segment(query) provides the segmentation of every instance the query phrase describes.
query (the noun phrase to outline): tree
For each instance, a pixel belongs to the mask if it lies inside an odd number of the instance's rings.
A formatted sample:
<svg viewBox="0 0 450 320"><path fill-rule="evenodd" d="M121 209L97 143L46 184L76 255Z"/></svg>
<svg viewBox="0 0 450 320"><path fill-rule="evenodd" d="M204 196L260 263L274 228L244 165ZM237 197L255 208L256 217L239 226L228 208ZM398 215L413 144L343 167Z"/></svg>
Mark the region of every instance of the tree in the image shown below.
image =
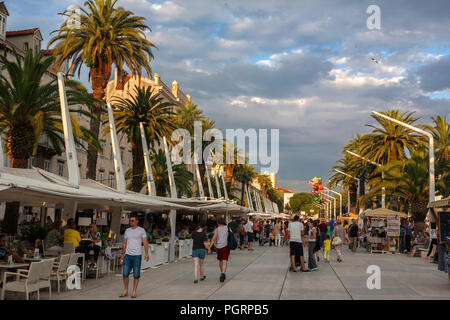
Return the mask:
<svg viewBox="0 0 450 320"><path fill-rule="evenodd" d="M269 175L258 175L258 183L260 184L262 192L263 197L267 198L268 189L273 188L271 179L270 179Z"/></svg>
<svg viewBox="0 0 450 320"><path fill-rule="evenodd" d="M405 161L396 160L390 162L383 167L377 169L378 172L384 171L383 185L385 186L387 192L399 197L410 206L412 215L415 221L423 222L427 213L427 207L429 200L429 189L428 158L426 148L421 148L411 153L411 158ZM380 182L380 178L376 177L369 182L375 186L368 194L369 197L380 190L382 186Z"/></svg>
<svg viewBox="0 0 450 320"><path fill-rule="evenodd" d="M445 115L443 118L439 116L435 117L431 117L434 123L434 127L429 125L421 126L432 134L434 138L435 148L437 155L436 159L442 161L447 160L445 161L450 161L450 124L447 120Z"/></svg>
<svg viewBox="0 0 450 320"><path fill-rule="evenodd" d="M62 154L64 143L59 92L56 80L52 80L44 84L43 77L54 60L53 56L43 59L43 53L39 52L34 57L31 49L26 52L24 60L15 53L16 61L8 61L4 56L0 56L0 61L5 71L0 74L0 132L7 137L6 145L7 153L12 161L12 168L27 168L29 158L37 152L38 142L41 137L46 137L57 154ZM79 83L75 81L66 81L68 105L93 103L93 100L87 93L86 89ZM75 142L80 145L80 140L86 141L96 149L100 151L100 144L87 129L79 126L76 118L71 116L71 121ZM17 226L19 203L7 203L5 212L4 227L5 231L12 234L16 232ZM80 112L89 116L89 112L70 110L72 112Z"/></svg>
<svg viewBox="0 0 450 320"><path fill-rule="evenodd" d="M170 136L175 127L172 109L173 105L168 102L164 102L162 97L150 87L144 88L135 86L134 90L134 94L129 98L114 97L112 101L116 109L114 112L114 117L117 133L122 133L126 135L129 143L131 144L133 166L132 169L132 178L131 191L140 192L143 186L142 181L144 170L144 162L140 126L141 121L144 125L144 129L148 143L151 148L155 143L165 137L170 140ZM103 132L103 135L110 131L108 125Z"/></svg>
<svg viewBox="0 0 450 320"><path fill-rule="evenodd" d="M302 192L301 193L297 193L292 196L289 201L290 208L294 211L292 212L298 212L302 211L309 212L309 210L311 210L314 196L312 193L308 193Z"/></svg>
<svg viewBox="0 0 450 320"><path fill-rule="evenodd" d="M368 159L381 164L385 164L390 161L401 160L406 160L405 148L409 150L409 152L413 152L416 148L425 144L424 137L409 129L377 115L370 115L377 121L380 126L376 126L367 124L366 126L373 128L372 133L361 136L361 155ZM415 123L419 118L414 117L414 112L401 112L398 110L389 110L381 113L390 117L411 125Z"/></svg>
<svg viewBox="0 0 450 320"><path fill-rule="evenodd" d="M268 191L268 198L273 202L277 204L279 213L280 212L283 212L284 196L283 192L275 190L274 188L269 188Z"/></svg>
<svg viewBox="0 0 450 320"><path fill-rule="evenodd" d="M244 198L245 188L249 185L247 184L251 183L256 176L257 174L254 170L254 166L247 164L241 164L236 167L235 174L235 179L240 182L241 182L242 187L241 188L241 205L244 206Z"/></svg>
<svg viewBox="0 0 450 320"><path fill-rule="evenodd" d="M153 152L151 156L153 176L154 178L157 196L165 197L170 195L170 186L165 153L162 149L157 152ZM177 187L177 198L185 195L188 197L192 196L193 175L187 168L185 164L172 165L176 189ZM127 179L131 179L132 169L130 168L126 175ZM146 184L146 177L142 177L142 184ZM131 183L126 187L131 188ZM148 195L148 190L145 191Z"/></svg>
<svg viewBox="0 0 450 320"><path fill-rule="evenodd" d="M79 6L80 12L78 16L79 27L72 26L72 11L66 11L60 14L68 18L59 28L51 33L57 33L49 42L48 47L55 45L53 53L56 58L55 65L56 71L67 61L71 61L70 66L71 74L77 72L79 76L83 62L90 70L89 75L91 80L94 98L103 102L105 97L105 89L111 74L113 64L117 67L120 76L125 66L135 75L141 76L141 70L144 69L150 76L151 70L149 63L153 56L151 48L156 46L146 39L145 32L151 30L145 23L145 17L135 16L133 12L125 10L121 7L115 7L117 0L89 0L84 3L85 8ZM90 146L88 150L87 165L87 178L96 180L97 150ZM102 103L98 102L93 110L96 117L90 120L90 130L96 138L98 137L102 112Z"/></svg>

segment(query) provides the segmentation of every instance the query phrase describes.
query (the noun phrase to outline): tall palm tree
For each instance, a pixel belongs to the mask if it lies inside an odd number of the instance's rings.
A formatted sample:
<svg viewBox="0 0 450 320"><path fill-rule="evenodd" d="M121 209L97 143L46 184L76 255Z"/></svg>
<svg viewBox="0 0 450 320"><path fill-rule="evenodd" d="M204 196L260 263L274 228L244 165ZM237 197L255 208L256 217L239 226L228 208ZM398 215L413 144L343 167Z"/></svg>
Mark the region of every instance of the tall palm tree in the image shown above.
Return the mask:
<svg viewBox="0 0 450 320"><path fill-rule="evenodd" d="M44 82L44 76L54 59L53 57L42 58L44 53L40 52L34 56L31 49L26 52L24 60L15 53L16 61L11 61L0 55L0 61L5 71L0 74L0 134L7 137L6 146L8 155L12 160L12 168L27 168L28 159L37 152L39 138L47 138L57 154L62 154L64 143L58 84L53 80ZM68 105L83 104L90 105L94 100L87 94L87 90L80 83L73 81L66 81ZM97 150L101 150L98 140L86 129L79 126L76 117L71 116L71 122L76 144L81 145L80 140L85 140ZM19 203L7 203L5 214L5 228L8 233L16 233ZM89 112L69 110L73 112L80 112L89 116Z"/></svg>
<svg viewBox="0 0 450 320"><path fill-rule="evenodd" d="M111 74L113 64L117 67L120 75L125 66L131 71L132 75L140 76L143 68L150 76L151 70L149 63L153 56L151 48L156 46L145 37L145 32L152 30L146 25L144 17L136 16L132 12L116 6L117 0L89 0L84 3L84 7L80 7L79 22L79 26L73 27L72 22L72 11L66 11L60 14L68 18L60 27L51 33L57 33L49 42L48 47L55 45L53 53L56 58L55 65L57 71L66 61L70 61L71 74L77 71L79 75L84 62L89 69L89 75L91 80L94 98L103 101L105 97L105 89ZM95 148L89 147L87 161L87 177L95 180L96 176L97 154ZM102 113L102 103L98 103L94 111L96 116L90 123L90 130L98 137L100 125L100 117Z"/></svg>
<svg viewBox="0 0 450 320"><path fill-rule="evenodd" d="M428 158L426 149L423 147L416 150L411 153L411 158L405 161L396 160L390 162L386 165L375 170L378 172L384 171L384 185L387 193L390 193L399 197L410 205L413 218L419 222L423 222L427 213L427 206L429 199L429 189ZM380 177L375 177L369 182L375 186L366 196L370 197L382 187L380 183Z"/></svg>
<svg viewBox="0 0 450 320"><path fill-rule="evenodd" d="M254 170L253 166L249 164L241 164L236 167L235 178L237 181L241 182L241 205L243 206L245 202L244 201L244 195L246 186L253 181L253 180L257 175L257 174Z"/></svg>
<svg viewBox="0 0 450 320"><path fill-rule="evenodd" d="M132 170L132 180L131 191L140 192L143 186L144 161L140 127L140 122L144 122L144 130L146 134L146 138L151 148L165 136L168 140L175 127L172 110L173 106L170 102L164 102L162 97L150 87L143 88L135 86L134 93L130 98L113 97L112 102L115 108L114 116L117 132L126 134L128 141L131 145L133 165ZM103 132L103 135L110 131L108 125Z"/></svg>
<svg viewBox="0 0 450 320"><path fill-rule="evenodd" d="M378 122L379 126L367 125L366 126L373 128L372 132L361 137L361 146L360 144L361 155L373 161L381 164L385 164L391 161L406 159L405 149L409 149L409 152L413 152L416 148L425 144L424 137L405 127L376 115L371 116ZM415 112L401 112L398 110L390 110L382 113L390 117L409 124L413 124L419 119L413 116Z"/></svg>
<svg viewBox="0 0 450 320"><path fill-rule="evenodd" d="M429 125L425 125L421 126L426 129L433 135L435 144L435 150L437 153L437 160L443 160L450 161L450 124L447 120L446 116L442 117L438 116L436 117L431 117L434 123L434 127Z"/></svg>
<svg viewBox="0 0 450 320"><path fill-rule="evenodd" d="M350 205L352 206L353 203L357 204L357 184L354 179L348 176L333 170L330 173L330 179L327 187L335 187L341 182L343 186L348 188L350 193ZM350 155L346 154L347 155L337 161L338 164L332 167L333 169L337 169L352 176L356 177L355 164L359 165L361 164L356 162L355 157L350 157ZM355 205L355 212L357 212L356 209L357 205Z"/></svg>
<svg viewBox="0 0 450 320"><path fill-rule="evenodd" d="M196 104L190 103L183 103L179 105L175 108L175 112L177 120L176 119L177 124L180 128L184 128L188 130L192 136L194 132L194 121L202 121L206 118L203 114L203 110L201 110Z"/></svg>

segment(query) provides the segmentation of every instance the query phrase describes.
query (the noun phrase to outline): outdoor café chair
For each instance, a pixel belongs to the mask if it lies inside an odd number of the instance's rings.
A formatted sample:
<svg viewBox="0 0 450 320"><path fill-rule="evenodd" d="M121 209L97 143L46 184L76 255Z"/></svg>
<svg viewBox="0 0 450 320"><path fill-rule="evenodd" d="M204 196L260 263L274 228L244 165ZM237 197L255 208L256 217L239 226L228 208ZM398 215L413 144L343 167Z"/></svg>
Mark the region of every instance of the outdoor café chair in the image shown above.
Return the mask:
<svg viewBox="0 0 450 320"><path fill-rule="evenodd" d="M51 283L50 279L52 270L53 270L54 258L50 258L52 259L45 259L41 261L42 265L41 264L40 280L38 281L38 285L39 289L48 288L49 290L49 299L51 299ZM29 270L19 269L21 270L18 270L19 273L29 273Z"/></svg>
<svg viewBox="0 0 450 320"><path fill-rule="evenodd" d="M43 239L41 242L42 246L42 250L44 258L45 257L58 257L59 255L58 251L52 250L46 250L45 247L45 243Z"/></svg>
<svg viewBox="0 0 450 320"><path fill-rule="evenodd" d="M56 269L51 272L51 275L50 280L53 281L57 281L58 293L60 293L60 281L67 279L67 269L69 265L69 260L71 256L70 254L66 254L61 256L59 263L54 263L53 265ZM66 289L67 291L67 287L66 285Z"/></svg>
<svg viewBox="0 0 450 320"><path fill-rule="evenodd" d="M1 295L1 300L4 300L4 296L6 291L19 292L25 293L26 296L26 300L29 300L29 293L37 291L37 298L39 301L39 284L43 262L34 262L31 263L27 274L20 272L16 273L10 272L4 272L3 287ZM15 275L20 280L11 281L6 283L7 275ZM21 281L20 277L24 278Z"/></svg>
<svg viewBox="0 0 450 320"><path fill-rule="evenodd" d="M73 242L64 242L63 249L63 253L66 254L70 254L75 253L75 247Z"/></svg>

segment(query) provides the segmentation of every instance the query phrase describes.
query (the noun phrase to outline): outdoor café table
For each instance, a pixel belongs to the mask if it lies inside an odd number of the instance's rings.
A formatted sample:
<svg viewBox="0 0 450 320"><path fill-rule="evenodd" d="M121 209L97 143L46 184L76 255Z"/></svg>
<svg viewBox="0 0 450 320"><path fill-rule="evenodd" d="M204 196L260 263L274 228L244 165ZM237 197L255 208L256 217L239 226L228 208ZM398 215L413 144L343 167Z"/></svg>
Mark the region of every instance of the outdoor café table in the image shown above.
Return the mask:
<svg viewBox="0 0 450 320"><path fill-rule="evenodd" d="M29 264L25 263L8 263L4 264L0 264L0 279L1 281L5 280L3 278L4 272L8 270L9 269L15 269L23 267L29 267Z"/></svg>

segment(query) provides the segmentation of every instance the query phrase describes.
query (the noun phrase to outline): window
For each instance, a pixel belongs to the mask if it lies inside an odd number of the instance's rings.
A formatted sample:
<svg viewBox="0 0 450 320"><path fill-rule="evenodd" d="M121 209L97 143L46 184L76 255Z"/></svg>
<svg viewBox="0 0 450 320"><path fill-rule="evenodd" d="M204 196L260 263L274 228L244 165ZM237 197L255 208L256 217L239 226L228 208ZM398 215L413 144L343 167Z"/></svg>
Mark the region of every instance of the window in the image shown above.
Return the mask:
<svg viewBox="0 0 450 320"><path fill-rule="evenodd" d="M82 165L80 164L77 166L79 167L79 171L80 179L82 179Z"/></svg>
<svg viewBox="0 0 450 320"><path fill-rule="evenodd" d="M102 151L102 156L106 155L105 154L105 140L100 140L100 144Z"/></svg>
<svg viewBox="0 0 450 320"><path fill-rule="evenodd" d="M104 172L103 171L99 171L99 182L103 184L104 180Z"/></svg>
<svg viewBox="0 0 450 320"><path fill-rule="evenodd" d="M58 164L58 174L59 176L63 176L64 174L64 162L59 161Z"/></svg>
<svg viewBox="0 0 450 320"><path fill-rule="evenodd" d="M44 170L50 172L50 160L44 160Z"/></svg>
<svg viewBox="0 0 450 320"><path fill-rule="evenodd" d="M120 155L122 163L124 162L124 148L121 147L120 150Z"/></svg>
<svg viewBox="0 0 450 320"><path fill-rule="evenodd" d="M23 45L23 50L26 51L29 49L29 43L27 42L26 41Z"/></svg>
<svg viewBox="0 0 450 320"><path fill-rule="evenodd" d="M39 52L41 49L41 41L36 39L35 42L35 54L39 53Z"/></svg>
<svg viewBox="0 0 450 320"><path fill-rule="evenodd" d="M114 175L115 174L111 173L109 175L109 187L114 188Z"/></svg>
<svg viewBox="0 0 450 320"><path fill-rule="evenodd" d="M3 15L0 15L0 35L3 37L7 36L6 35L6 21L7 17Z"/></svg>

